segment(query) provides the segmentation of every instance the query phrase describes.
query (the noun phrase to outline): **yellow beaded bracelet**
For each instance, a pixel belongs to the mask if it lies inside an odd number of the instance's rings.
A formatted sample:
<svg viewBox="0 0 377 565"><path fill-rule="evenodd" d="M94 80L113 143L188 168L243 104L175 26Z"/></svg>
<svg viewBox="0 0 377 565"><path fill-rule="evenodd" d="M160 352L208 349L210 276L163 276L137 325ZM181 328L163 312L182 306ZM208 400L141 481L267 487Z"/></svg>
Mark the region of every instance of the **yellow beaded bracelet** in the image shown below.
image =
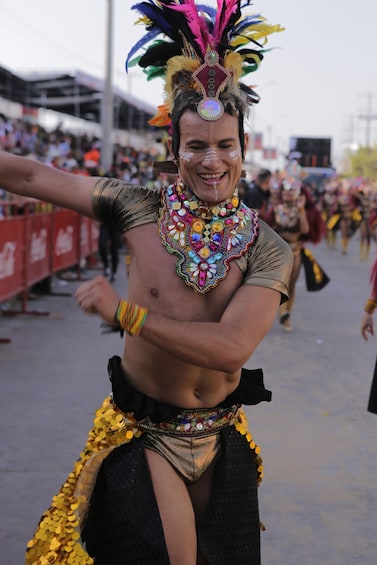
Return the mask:
<svg viewBox="0 0 377 565"><path fill-rule="evenodd" d="M121 299L119 302L116 314L116 320L119 324L121 328L125 330L129 335L135 336L139 335L144 324L147 318L148 313L148 309L135 304L130 303L126 300Z"/></svg>
<svg viewBox="0 0 377 565"><path fill-rule="evenodd" d="M364 308L364 311L372 315L377 307L377 300L370 298L366 301Z"/></svg>

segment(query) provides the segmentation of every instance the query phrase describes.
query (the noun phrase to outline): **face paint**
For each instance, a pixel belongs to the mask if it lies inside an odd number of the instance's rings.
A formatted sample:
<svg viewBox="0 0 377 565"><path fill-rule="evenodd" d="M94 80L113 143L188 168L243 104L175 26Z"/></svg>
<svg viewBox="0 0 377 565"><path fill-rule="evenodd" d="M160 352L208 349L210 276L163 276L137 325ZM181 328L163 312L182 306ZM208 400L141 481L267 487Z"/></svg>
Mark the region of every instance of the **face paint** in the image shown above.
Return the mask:
<svg viewBox="0 0 377 565"><path fill-rule="evenodd" d="M232 160L235 161L241 156L241 151L240 149L236 149L236 150L230 152L229 155Z"/></svg>
<svg viewBox="0 0 377 565"><path fill-rule="evenodd" d="M219 160L219 157L216 151L217 150L211 149L206 150L206 151L202 160L202 164L205 164L206 162L210 163L208 162Z"/></svg>
<svg viewBox="0 0 377 565"><path fill-rule="evenodd" d="M186 162L190 162L193 156L193 152L191 152L187 150L181 152L179 152L179 156L182 160Z"/></svg>

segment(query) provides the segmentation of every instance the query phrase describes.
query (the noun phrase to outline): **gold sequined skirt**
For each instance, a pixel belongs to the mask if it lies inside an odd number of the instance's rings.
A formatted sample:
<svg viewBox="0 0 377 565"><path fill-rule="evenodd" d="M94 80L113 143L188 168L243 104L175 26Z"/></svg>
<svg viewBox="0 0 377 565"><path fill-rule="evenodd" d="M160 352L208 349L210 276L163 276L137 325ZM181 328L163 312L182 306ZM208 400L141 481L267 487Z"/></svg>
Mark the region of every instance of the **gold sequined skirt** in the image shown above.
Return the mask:
<svg viewBox="0 0 377 565"><path fill-rule="evenodd" d="M81 538L81 531L97 476L100 467L105 458L116 448L140 437L144 433L132 413L123 413L115 405L111 397L107 397L96 413L93 427L88 436L88 441L73 469L57 494L53 498L50 508L43 514L33 537L28 543L25 561L25 565L39 565L43 564L66 565L94 565L94 560L87 552ZM245 439L255 454L259 484L263 476L263 468L262 461L259 455L260 449L255 443L248 429L245 413L240 408L235 415L234 427ZM207 445L207 451L213 457L217 449L214 445L209 450Z"/></svg>

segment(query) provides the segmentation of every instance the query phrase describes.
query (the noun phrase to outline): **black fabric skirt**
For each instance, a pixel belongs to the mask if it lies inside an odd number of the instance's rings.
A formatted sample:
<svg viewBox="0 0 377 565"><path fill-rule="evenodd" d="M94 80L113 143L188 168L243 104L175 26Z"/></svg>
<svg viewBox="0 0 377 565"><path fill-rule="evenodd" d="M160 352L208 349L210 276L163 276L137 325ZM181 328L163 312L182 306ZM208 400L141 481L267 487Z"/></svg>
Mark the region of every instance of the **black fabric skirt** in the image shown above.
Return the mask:
<svg viewBox="0 0 377 565"><path fill-rule="evenodd" d="M95 560L95 565L170 565L160 517L141 437L117 448L102 463L92 496L87 519L82 534L82 539L86 544L87 551ZM257 474L255 456L245 438L231 426L220 431L223 451L215 467L208 505L197 528L198 544L203 555L210 565L260 565L260 526L257 491Z"/></svg>

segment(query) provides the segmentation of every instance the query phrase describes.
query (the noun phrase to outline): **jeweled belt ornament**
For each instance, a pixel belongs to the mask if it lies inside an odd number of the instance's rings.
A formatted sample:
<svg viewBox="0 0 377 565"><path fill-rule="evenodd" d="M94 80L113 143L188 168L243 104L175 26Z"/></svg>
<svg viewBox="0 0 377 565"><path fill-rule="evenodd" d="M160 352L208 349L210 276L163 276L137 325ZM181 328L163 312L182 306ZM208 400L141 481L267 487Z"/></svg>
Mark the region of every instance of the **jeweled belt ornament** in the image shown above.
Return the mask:
<svg viewBox="0 0 377 565"><path fill-rule="evenodd" d="M202 437L216 433L224 427L234 424L237 420L240 409L238 405L227 408L207 409L194 409L184 410L174 418L158 423L152 422L150 417L138 422L139 430L146 431L160 432L169 435L179 436Z"/></svg>

